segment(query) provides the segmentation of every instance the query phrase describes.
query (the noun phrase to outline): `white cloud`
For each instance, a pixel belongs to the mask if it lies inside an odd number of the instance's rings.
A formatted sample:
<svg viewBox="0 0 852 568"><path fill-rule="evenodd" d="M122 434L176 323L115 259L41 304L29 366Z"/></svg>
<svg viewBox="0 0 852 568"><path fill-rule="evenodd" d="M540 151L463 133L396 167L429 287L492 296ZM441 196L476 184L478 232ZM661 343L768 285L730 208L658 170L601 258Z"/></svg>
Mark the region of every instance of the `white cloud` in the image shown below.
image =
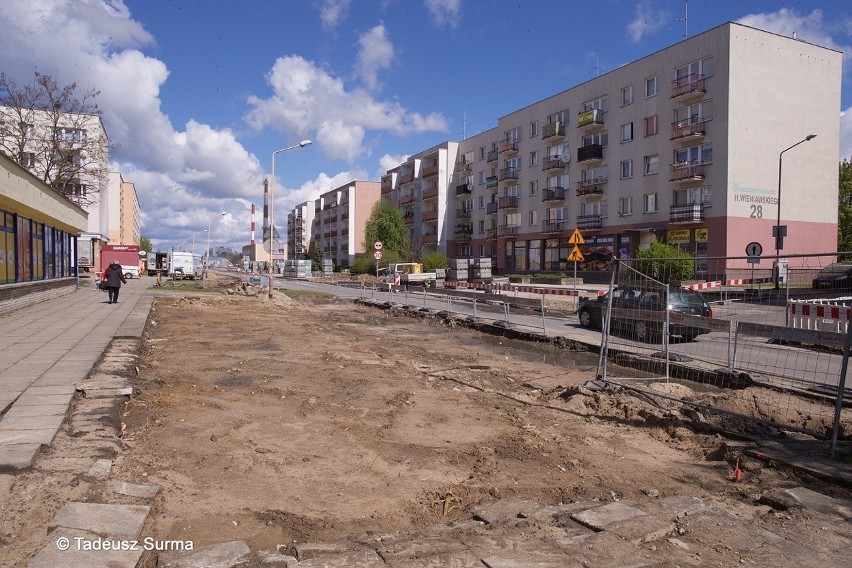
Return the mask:
<svg viewBox="0 0 852 568"><path fill-rule="evenodd" d="M841 113L840 124L840 154L839 159L852 162L852 106Z"/></svg>
<svg viewBox="0 0 852 568"><path fill-rule="evenodd" d="M635 42L639 42L644 36L657 30L665 26L670 19L669 13L665 10L655 10L649 2L641 2L636 5L634 18L628 26L628 32L631 38Z"/></svg>
<svg viewBox="0 0 852 568"><path fill-rule="evenodd" d="M359 52L355 68L357 73L370 90L374 90L377 85L377 75L380 70L389 68L394 58L394 48L387 36L386 28L381 23L359 38Z"/></svg>
<svg viewBox="0 0 852 568"><path fill-rule="evenodd" d="M801 15L793 10L782 8L776 12L768 13L749 14L737 21L742 24L781 35L791 37L795 34L798 39L821 46L843 51L844 64L848 63L852 57L852 46L839 44L831 35L835 28L843 30L846 35L852 34L852 20L824 22L822 10L816 9L806 15Z"/></svg>
<svg viewBox="0 0 852 568"><path fill-rule="evenodd" d="M342 80L299 56L293 55L279 58L267 76L267 80L274 93L265 99L252 95L247 99L251 109L245 118L248 124L258 130L269 128L281 132L295 133L300 137L306 137L312 132L318 132L318 143L328 158L351 161L355 158L365 156L369 151L364 142L367 130L385 131L401 136L433 131L444 132L448 130L446 119L438 113L424 115L408 111L397 103L377 100L363 89L347 90Z"/></svg>
<svg viewBox="0 0 852 568"><path fill-rule="evenodd" d="M350 4L350 0L324 0L320 7L320 18L324 28L334 28L345 18Z"/></svg>
<svg viewBox="0 0 852 568"><path fill-rule="evenodd" d="M443 27L448 26L455 29L460 19L461 7L461 0L425 0L425 5L431 16L434 24L439 27Z"/></svg>
<svg viewBox="0 0 852 568"><path fill-rule="evenodd" d="M378 178L385 174L390 170L398 166L407 161L410 156L405 154L399 155L394 155L384 154L379 161Z"/></svg>

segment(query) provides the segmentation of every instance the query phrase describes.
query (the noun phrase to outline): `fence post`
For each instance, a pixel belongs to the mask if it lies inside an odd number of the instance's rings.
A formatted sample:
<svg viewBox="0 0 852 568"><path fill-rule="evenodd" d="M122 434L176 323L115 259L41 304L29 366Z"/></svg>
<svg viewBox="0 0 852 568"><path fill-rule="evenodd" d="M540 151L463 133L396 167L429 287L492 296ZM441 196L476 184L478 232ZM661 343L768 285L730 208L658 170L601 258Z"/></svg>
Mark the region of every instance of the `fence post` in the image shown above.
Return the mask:
<svg viewBox="0 0 852 568"><path fill-rule="evenodd" d="M474 296L473 301L473 318L475 322L477 318L477 300Z"/></svg>
<svg viewBox="0 0 852 568"><path fill-rule="evenodd" d="M843 404L843 396L845 391L846 377L850 352L852 348L852 333L847 332L845 341L844 352L838 384L834 418L832 432L832 438L830 448L830 457L834 459L837 442L840 420Z"/></svg>
<svg viewBox="0 0 852 568"><path fill-rule="evenodd" d="M541 298L541 306L542 322L543 332L546 336L547 331L546 327L545 306L545 295L546 294L542 293ZM576 261L575 264L576 266Z"/></svg>

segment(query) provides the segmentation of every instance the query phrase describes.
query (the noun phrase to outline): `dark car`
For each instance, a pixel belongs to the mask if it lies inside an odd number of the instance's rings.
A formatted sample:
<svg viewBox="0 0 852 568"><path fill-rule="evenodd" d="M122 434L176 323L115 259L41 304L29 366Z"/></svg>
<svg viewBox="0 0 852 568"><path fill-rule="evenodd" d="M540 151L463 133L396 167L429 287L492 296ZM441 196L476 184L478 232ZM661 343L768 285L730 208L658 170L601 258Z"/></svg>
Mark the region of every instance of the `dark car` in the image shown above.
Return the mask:
<svg viewBox="0 0 852 568"><path fill-rule="evenodd" d="M852 288L852 263L833 263L823 268L813 280L812 289L847 289Z"/></svg>
<svg viewBox="0 0 852 568"><path fill-rule="evenodd" d="M669 311L669 334L681 336L690 341L700 334L710 333L709 326L701 326L699 320L687 316L698 316L712 319L712 309L701 294L692 290L674 289L667 290L661 287L619 286L612 291L612 329L627 329L638 341L648 341L661 335L667 307ZM589 328L601 328L609 300L609 294L605 294L597 298L581 301L578 307L578 315L581 326Z"/></svg>

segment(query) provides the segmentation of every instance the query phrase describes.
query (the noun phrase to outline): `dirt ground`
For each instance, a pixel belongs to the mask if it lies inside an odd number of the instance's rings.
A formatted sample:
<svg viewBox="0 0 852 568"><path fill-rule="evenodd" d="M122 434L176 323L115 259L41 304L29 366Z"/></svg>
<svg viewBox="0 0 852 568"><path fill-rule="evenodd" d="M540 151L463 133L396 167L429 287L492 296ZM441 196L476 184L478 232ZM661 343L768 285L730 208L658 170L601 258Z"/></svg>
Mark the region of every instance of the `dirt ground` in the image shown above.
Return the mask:
<svg viewBox="0 0 852 568"><path fill-rule="evenodd" d="M547 505L580 501L647 500L655 496L692 495L750 518L775 515L768 507L756 505L756 496L773 489L803 485L835 497L850 499L850 489L799 476L795 471L761 463L725 449L726 437L682 414L680 405L624 392L596 393L580 387L596 376L597 354L533 345L317 294L279 294L273 304L263 297L227 296L216 290L165 293L156 299L141 348L137 384L139 391L120 416L126 425L121 448L114 458L113 475L122 479L162 485L146 533L161 539L193 540L195 546L244 539L254 551L302 542L344 539L356 534L410 532L469 518L472 507L481 500L518 495ZM43 521L26 507L5 505L5 537L27 531L26 523ZM670 397L700 396L681 384L653 385ZM819 534L819 521L793 515L785 521ZM54 497L59 504L85 493L85 486ZM27 479L50 485L50 472L39 471ZM734 468L739 464L745 475L734 483Z"/></svg>

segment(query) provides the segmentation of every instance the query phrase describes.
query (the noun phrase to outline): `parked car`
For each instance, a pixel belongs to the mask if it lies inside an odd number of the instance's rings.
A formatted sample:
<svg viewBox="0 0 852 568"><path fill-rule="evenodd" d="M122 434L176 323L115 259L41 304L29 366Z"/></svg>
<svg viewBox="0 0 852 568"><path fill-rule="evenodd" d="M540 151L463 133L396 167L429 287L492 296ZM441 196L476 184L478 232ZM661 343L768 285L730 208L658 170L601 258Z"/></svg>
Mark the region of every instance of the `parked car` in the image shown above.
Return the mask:
<svg viewBox="0 0 852 568"><path fill-rule="evenodd" d="M812 289L847 289L852 288L852 263L833 263L823 268L813 280Z"/></svg>
<svg viewBox="0 0 852 568"><path fill-rule="evenodd" d="M689 341L694 340L696 336L710 332L710 328L696 325L696 321L679 320L678 315L712 318L712 309L703 296L696 291L681 289L670 289L666 298L667 290L661 287L621 286L612 290L612 304L613 312L611 329L625 329L640 341L649 341L661 335L667 307L670 312L669 334L680 336ZM581 326L588 328L601 328L609 300L609 294L605 294L597 298L581 301L578 307L578 315Z"/></svg>

